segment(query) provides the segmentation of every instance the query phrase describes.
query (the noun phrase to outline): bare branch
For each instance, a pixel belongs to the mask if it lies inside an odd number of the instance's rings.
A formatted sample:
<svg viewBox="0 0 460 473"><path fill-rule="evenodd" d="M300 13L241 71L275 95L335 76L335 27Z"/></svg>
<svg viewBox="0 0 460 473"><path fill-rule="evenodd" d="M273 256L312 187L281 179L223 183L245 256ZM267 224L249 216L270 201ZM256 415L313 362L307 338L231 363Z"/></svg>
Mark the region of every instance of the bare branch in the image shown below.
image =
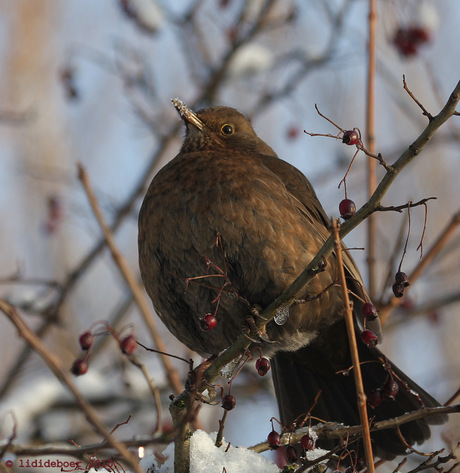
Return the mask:
<svg viewBox="0 0 460 473"><path fill-rule="evenodd" d="M144 473L138 463L138 459L127 449L125 445L115 439L100 418L95 410L84 398L75 385L67 371L63 369L60 359L48 350L40 339L33 333L13 306L0 298L0 309L9 319L17 329L20 335L26 342L31 347L39 354L46 364L56 377L60 381L66 386L75 398L79 406L86 416L88 420L110 445L123 456L136 473Z"/></svg>

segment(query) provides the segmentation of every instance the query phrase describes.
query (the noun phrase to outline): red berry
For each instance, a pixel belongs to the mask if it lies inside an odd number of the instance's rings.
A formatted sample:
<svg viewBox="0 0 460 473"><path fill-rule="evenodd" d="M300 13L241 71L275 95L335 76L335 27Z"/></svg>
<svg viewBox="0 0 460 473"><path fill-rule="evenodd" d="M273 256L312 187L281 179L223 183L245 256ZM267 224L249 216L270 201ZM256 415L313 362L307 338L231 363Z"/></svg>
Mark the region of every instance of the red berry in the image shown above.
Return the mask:
<svg viewBox="0 0 460 473"><path fill-rule="evenodd" d="M414 43L407 30L400 27L396 32L393 39L393 43L400 54L404 56L414 56L417 52L417 48L415 43Z"/></svg>
<svg viewBox="0 0 460 473"><path fill-rule="evenodd" d="M370 347L374 347L376 346L378 342L378 338L376 334L370 330L367 329L362 332L361 336L362 340L366 345Z"/></svg>
<svg viewBox="0 0 460 473"><path fill-rule="evenodd" d="M419 45L420 45L429 41L430 39L430 33L426 28L419 26L413 26L408 29L408 32L413 41Z"/></svg>
<svg viewBox="0 0 460 473"><path fill-rule="evenodd" d="M388 399L390 399L394 400L399 391L399 386L397 382L393 379L389 379L385 384L383 388L383 392Z"/></svg>
<svg viewBox="0 0 460 473"><path fill-rule="evenodd" d="M349 145L354 145L358 143L359 141L359 133L355 130L348 130L344 132L343 136L342 143Z"/></svg>
<svg viewBox="0 0 460 473"><path fill-rule="evenodd" d="M274 450L279 448L281 444L281 438L279 433L274 430L272 430L269 434L267 438L267 442L269 446L270 449Z"/></svg>
<svg viewBox="0 0 460 473"><path fill-rule="evenodd" d="M307 450L313 450L315 446L315 441L313 437L309 434L306 434L301 437L300 442L301 446Z"/></svg>
<svg viewBox="0 0 460 473"><path fill-rule="evenodd" d="M235 407L236 401L235 396L233 396L230 394L226 394L222 399L222 406L226 411L230 411Z"/></svg>
<svg viewBox="0 0 460 473"><path fill-rule="evenodd" d="M255 365L259 375L261 376L265 376L267 374L271 367L270 362L267 358L261 357L259 358L258 358Z"/></svg>
<svg viewBox="0 0 460 473"><path fill-rule="evenodd" d="M295 139L299 136L299 132L300 132L299 128L295 126L290 126L287 131L287 136L290 140L294 140Z"/></svg>
<svg viewBox="0 0 460 473"><path fill-rule="evenodd" d="M133 335L131 334L121 340L119 344L121 349L122 353L129 355L130 355L134 352L137 347L137 343Z"/></svg>
<svg viewBox="0 0 460 473"><path fill-rule="evenodd" d="M79 338L79 343L80 345L83 350L88 350L92 346L94 342L94 338L93 334L89 331L85 331L87 332L82 333Z"/></svg>
<svg viewBox="0 0 460 473"><path fill-rule="evenodd" d="M399 53L405 56L411 56L417 54L419 47L430 40L430 32L426 28L415 25L408 27L400 27L396 32L393 38L393 42Z"/></svg>
<svg viewBox="0 0 460 473"><path fill-rule="evenodd" d="M376 388L378 389L375 389L368 395L367 400L370 407L375 408L377 407L383 402L384 398L383 390L380 388Z"/></svg>
<svg viewBox="0 0 460 473"><path fill-rule="evenodd" d="M375 320L378 316L378 312L375 306L369 302L367 302L363 305L362 309L362 313L367 320Z"/></svg>
<svg viewBox="0 0 460 473"><path fill-rule="evenodd" d="M287 445L284 450L285 457L286 459L289 463L293 463L297 461L298 457L296 448L292 445Z"/></svg>
<svg viewBox="0 0 460 473"><path fill-rule="evenodd" d="M200 326L203 331L207 331L212 329L213 328L217 325L217 320L216 318L213 314L209 313L204 316L204 317L200 319Z"/></svg>
<svg viewBox="0 0 460 473"><path fill-rule="evenodd" d="M339 207L339 211L342 218L346 220L350 218L355 214L356 210L356 206L354 202L352 200L348 199L344 199L340 202Z"/></svg>
<svg viewBox="0 0 460 473"><path fill-rule="evenodd" d="M86 360L84 359L76 359L73 364L71 368L71 372L76 376L82 375L86 373L88 369L88 364Z"/></svg>

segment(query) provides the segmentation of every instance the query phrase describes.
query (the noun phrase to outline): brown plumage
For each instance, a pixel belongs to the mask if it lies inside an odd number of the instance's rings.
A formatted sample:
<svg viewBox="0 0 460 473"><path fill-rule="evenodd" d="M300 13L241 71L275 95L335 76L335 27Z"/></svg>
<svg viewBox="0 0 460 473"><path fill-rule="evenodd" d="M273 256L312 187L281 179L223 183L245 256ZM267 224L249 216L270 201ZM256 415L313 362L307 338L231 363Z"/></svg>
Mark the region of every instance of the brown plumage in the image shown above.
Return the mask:
<svg viewBox="0 0 460 473"><path fill-rule="evenodd" d="M252 306L265 307L281 294L309 263L329 235L328 220L310 183L299 170L277 157L276 153L258 137L247 119L235 109L227 107L213 107L193 113L176 98L173 102L184 120L187 130L180 153L157 174L150 185L139 215L139 263L144 284L158 314L170 331L189 348L203 355L216 354L230 345L239 336ZM267 336L273 343L261 343L264 353L273 355L275 389L283 423L288 424L301 414L307 412L320 388L322 393L312 414L325 420L354 424L359 422L353 378L334 374L351 366L339 288L332 286L317 299L290 307L288 320L282 326L271 321L267 326ZM418 400L401 387L396 401L387 401L370 413L378 419L393 417L420 407ZM318 295L336 279L336 261L332 254L325 269L314 278L301 298ZM376 453L388 459L406 449L393 431L375 434ZM380 363L364 364L365 387L368 391L382 386L388 375ZM421 442L430 435L425 419L403 426L403 432L409 442ZM344 262L352 291L364 297L362 280L351 256L345 251ZM438 405L435 400L394 367L409 386L418 392L426 405ZM216 310L217 326L207 331L200 329L200 319ZM374 361L382 354L377 350L368 348L359 340L361 358ZM361 302L357 300L354 306L359 320ZM379 333L378 320L371 325Z"/></svg>

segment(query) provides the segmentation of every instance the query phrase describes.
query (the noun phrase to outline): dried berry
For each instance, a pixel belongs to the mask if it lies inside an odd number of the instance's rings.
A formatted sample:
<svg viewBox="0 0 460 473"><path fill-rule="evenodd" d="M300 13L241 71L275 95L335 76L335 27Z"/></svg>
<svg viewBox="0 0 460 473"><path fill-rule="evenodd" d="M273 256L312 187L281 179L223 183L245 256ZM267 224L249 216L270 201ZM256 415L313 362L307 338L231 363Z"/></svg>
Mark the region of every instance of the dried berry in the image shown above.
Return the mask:
<svg viewBox="0 0 460 473"><path fill-rule="evenodd" d="M383 392L385 396L389 399L394 400L399 391L399 386L397 382L393 379L389 379L385 384L383 388Z"/></svg>
<svg viewBox="0 0 460 473"><path fill-rule="evenodd" d="M392 287L393 292L395 297L398 298L399 298L403 297L404 293L404 286L403 286L399 283L395 282Z"/></svg>
<svg viewBox="0 0 460 473"><path fill-rule="evenodd" d="M355 214L356 210L356 206L354 202L352 200L348 199L344 199L340 202L339 207L339 211L342 218L346 220L350 218Z"/></svg>
<svg viewBox="0 0 460 473"><path fill-rule="evenodd" d="M216 318L213 314L209 313L204 316L204 317L200 319L200 326L203 331L207 331L212 329L213 328L217 325L217 320Z"/></svg>
<svg viewBox="0 0 460 473"><path fill-rule="evenodd" d="M369 302L367 302L363 305L362 309L362 313L365 318L370 321L375 320L378 316L378 312L375 306Z"/></svg>
<svg viewBox="0 0 460 473"><path fill-rule="evenodd" d="M399 284L404 287L404 288L409 286L410 284L409 280L406 273L399 271L395 274L395 282Z"/></svg>
<svg viewBox="0 0 460 473"><path fill-rule="evenodd" d="M226 410L228 411L233 409L234 408L236 404L236 400L234 396L230 394L226 394L222 399L222 407Z"/></svg>
<svg viewBox="0 0 460 473"><path fill-rule="evenodd" d="M133 335L131 334L121 340L119 344L122 352L127 355L131 355L135 350L137 347L137 343Z"/></svg>
<svg viewBox="0 0 460 473"><path fill-rule="evenodd" d="M271 367L270 362L267 358L261 357L257 359L256 364L256 368L260 376L264 376L267 374Z"/></svg>
<svg viewBox="0 0 460 473"><path fill-rule="evenodd" d="M73 364L71 368L71 372L76 376L79 376L85 374L88 370L88 364L86 360L84 359L76 359Z"/></svg>
<svg viewBox="0 0 460 473"><path fill-rule="evenodd" d="M379 406L384 400L384 394L382 388L378 388L371 391L371 393L367 396L367 400L370 407L375 408Z"/></svg>
<svg viewBox="0 0 460 473"><path fill-rule="evenodd" d="M281 444L281 438L279 433L274 430L272 430L269 434L267 438L267 442L269 446L270 449L274 450L279 448Z"/></svg>
<svg viewBox="0 0 460 473"><path fill-rule="evenodd" d="M287 445L284 450L284 454L286 459L288 463L294 463L297 461L298 457L296 448L292 445Z"/></svg>
<svg viewBox="0 0 460 473"><path fill-rule="evenodd" d="M86 331L80 335L79 340L80 347L84 350L89 350L93 344L94 342L94 337L91 331Z"/></svg>
<svg viewBox="0 0 460 473"><path fill-rule="evenodd" d="M370 347L374 347L378 344L378 339L377 335L372 331L367 329L362 332L361 336L362 340L366 345Z"/></svg>

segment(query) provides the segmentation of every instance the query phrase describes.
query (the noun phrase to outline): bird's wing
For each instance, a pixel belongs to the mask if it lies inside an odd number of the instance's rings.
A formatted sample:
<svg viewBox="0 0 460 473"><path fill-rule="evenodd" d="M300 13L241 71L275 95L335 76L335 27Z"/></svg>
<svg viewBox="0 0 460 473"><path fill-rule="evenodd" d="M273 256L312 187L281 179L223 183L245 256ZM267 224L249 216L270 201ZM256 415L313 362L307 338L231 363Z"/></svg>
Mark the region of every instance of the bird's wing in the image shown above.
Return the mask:
<svg viewBox="0 0 460 473"><path fill-rule="evenodd" d="M262 156L264 166L277 175L281 180L300 211L314 226L315 230L324 242L330 237L329 225L330 221L317 197L312 185L304 175L296 168L285 161L276 157L270 156ZM369 298L362 277L354 260L347 249L343 244L343 260L349 283L348 284L349 289L364 299L369 300ZM375 333L381 340L381 328L379 319L378 318L373 321L368 321L366 326ZM361 330L363 326L363 318L361 310L363 302L355 297L355 314L360 324Z"/></svg>

